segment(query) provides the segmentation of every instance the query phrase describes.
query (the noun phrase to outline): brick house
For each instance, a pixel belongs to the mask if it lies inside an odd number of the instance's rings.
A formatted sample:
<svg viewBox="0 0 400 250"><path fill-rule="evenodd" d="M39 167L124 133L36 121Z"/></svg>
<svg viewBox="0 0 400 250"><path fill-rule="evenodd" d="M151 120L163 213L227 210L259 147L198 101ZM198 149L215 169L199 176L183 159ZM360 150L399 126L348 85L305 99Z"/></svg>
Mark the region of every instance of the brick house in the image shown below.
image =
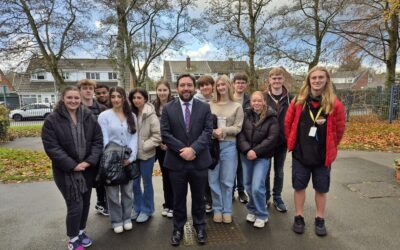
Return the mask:
<svg viewBox="0 0 400 250"><path fill-rule="evenodd" d="M163 79L168 81L171 83L171 87L175 90L175 84L176 80L179 75L188 73L193 75L197 79L203 75L211 75L214 79L220 75L227 75L231 80L235 73L242 72L246 72L248 69L248 65L246 61L235 61L231 59L224 61L192 61L188 56L185 61L164 61Z"/></svg>

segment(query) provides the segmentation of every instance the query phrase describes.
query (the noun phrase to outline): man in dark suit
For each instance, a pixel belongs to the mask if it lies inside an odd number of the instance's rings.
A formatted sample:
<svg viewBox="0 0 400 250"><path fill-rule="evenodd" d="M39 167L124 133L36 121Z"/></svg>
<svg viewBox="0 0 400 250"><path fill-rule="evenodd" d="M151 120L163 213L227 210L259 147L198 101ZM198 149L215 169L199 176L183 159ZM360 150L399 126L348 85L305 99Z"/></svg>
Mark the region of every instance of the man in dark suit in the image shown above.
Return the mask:
<svg viewBox="0 0 400 250"><path fill-rule="evenodd" d="M163 142L167 145L167 150L164 162L164 166L170 170L170 178L174 195L174 215L173 220L174 228L171 240L171 245L178 246L183 237L183 229L187 219L187 215L186 200L188 183L190 184L192 199L192 211L193 225L197 233L197 239L200 244L205 244L207 240L207 235L205 229L205 210L203 197L208 175L208 168L212 162L210 153L208 148L212 133L212 117L209 105L193 98L195 91L195 78L187 73L178 77L176 88L180 97L168 103L162 111L161 122L161 133Z"/></svg>

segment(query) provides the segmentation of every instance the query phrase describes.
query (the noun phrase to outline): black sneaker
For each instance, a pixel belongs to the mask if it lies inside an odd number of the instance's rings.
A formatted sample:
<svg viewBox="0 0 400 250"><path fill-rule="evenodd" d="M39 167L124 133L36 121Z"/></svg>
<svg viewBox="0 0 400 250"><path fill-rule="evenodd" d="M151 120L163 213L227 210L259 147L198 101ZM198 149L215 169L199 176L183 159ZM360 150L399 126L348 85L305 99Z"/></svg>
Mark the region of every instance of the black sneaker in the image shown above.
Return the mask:
<svg viewBox="0 0 400 250"><path fill-rule="evenodd" d="M325 220L323 218L317 217L315 219L315 231L316 235L321 236L325 236L327 235L327 231L325 225Z"/></svg>
<svg viewBox="0 0 400 250"><path fill-rule="evenodd" d="M303 217L300 215L294 217L294 223L292 228L295 233L299 234L303 234L304 232L305 226L304 217Z"/></svg>
<svg viewBox="0 0 400 250"><path fill-rule="evenodd" d="M275 207L278 211L283 213L286 212L287 212L287 208L285 204L281 198L276 198L278 199L274 199L273 202L273 203Z"/></svg>
<svg viewBox="0 0 400 250"><path fill-rule="evenodd" d="M211 213L213 211L212 206L210 203L206 203L205 206L206 213Z"/></svg>
<svg viewBox="0 0 400 250"><path fill-rule="evenodd" d="M98 202L95 206L95 210L99 213L105 216L109 216L109 211L108 213L107 205L99 203Z"/></svg>
<svg viewBox="0 0 400 250"><path fill-rule="evenodd" d="M248 203L248 197L244 191L240 191L238 192L239 196L239 200L240 202L245 204Z"/></svg>

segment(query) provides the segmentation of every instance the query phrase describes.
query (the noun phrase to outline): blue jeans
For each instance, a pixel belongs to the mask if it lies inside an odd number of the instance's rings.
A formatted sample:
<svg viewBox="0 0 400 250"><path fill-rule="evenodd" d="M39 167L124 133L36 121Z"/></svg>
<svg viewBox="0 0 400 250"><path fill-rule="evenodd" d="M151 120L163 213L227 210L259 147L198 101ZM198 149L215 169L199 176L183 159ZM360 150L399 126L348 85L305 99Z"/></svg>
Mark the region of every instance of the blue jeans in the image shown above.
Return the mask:
<svg viewBox="0 0 400 250"><path fill-rule="evenodd" d="M268 212L266 208L266 202L265 195L266 191L265 184L266 175L268 171L270 163L270 159L264 158L258 158L254 160L248 160L246 155L240 153L243 168L243 172L244 184L246 191L250 198L248 204L246 205L249 213L256 215L257 218L265 220L269 216Z"/></svg>
<svg viewBox="0 0 400 250"><path fill-rule="evenodd" d="M274 173L273 194L273 198L276 199L282 199L281 195L283 187L284 175L284 164L286 157L287 151L287 147L283 147L281 146L276 149L273 156L273 161ZM269 162L269 167L265 184L266 188L266 200L267 202L270 198L271 194L270 189L270 177L271 167L272 161Z"/></svg>
<svg viewBox="0 0 400 250"><path fill-rule="evenodd" d="M212 170L208 170L208 175L209 183L211 191L213 206L214 213L231 214L232 212L232 194L234 182L236 174L237 162L237 158L236 141L220 141L220 158L219 162L216 167Z"/></svg>
<svg viewBox="0 0 400 250"><path fill-rule="evenodd" d="M134 195L133 208L136 213L143 213L149 216L153 215L154 211L154 192L152 182L152 174L155 160L154 156L146 160L139 160L140 170L140 177L139 177L133 181L133 191ZM144 190L142 192L141 184L141 180L143 180L143 186Z"/></svg>

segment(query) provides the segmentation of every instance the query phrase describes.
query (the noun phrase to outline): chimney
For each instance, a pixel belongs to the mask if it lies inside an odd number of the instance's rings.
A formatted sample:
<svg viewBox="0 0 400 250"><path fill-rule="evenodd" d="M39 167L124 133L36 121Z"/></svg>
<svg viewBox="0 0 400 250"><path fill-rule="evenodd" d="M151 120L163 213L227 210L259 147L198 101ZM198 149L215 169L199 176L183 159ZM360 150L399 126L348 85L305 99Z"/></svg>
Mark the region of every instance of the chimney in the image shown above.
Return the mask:
<svg viewBox="0 0 400 250"><path fill-rule="evenodd" d="M191 63L190 58L191 57L187 56L186 61L186 69L189 70L191 69Z"/></svg>

